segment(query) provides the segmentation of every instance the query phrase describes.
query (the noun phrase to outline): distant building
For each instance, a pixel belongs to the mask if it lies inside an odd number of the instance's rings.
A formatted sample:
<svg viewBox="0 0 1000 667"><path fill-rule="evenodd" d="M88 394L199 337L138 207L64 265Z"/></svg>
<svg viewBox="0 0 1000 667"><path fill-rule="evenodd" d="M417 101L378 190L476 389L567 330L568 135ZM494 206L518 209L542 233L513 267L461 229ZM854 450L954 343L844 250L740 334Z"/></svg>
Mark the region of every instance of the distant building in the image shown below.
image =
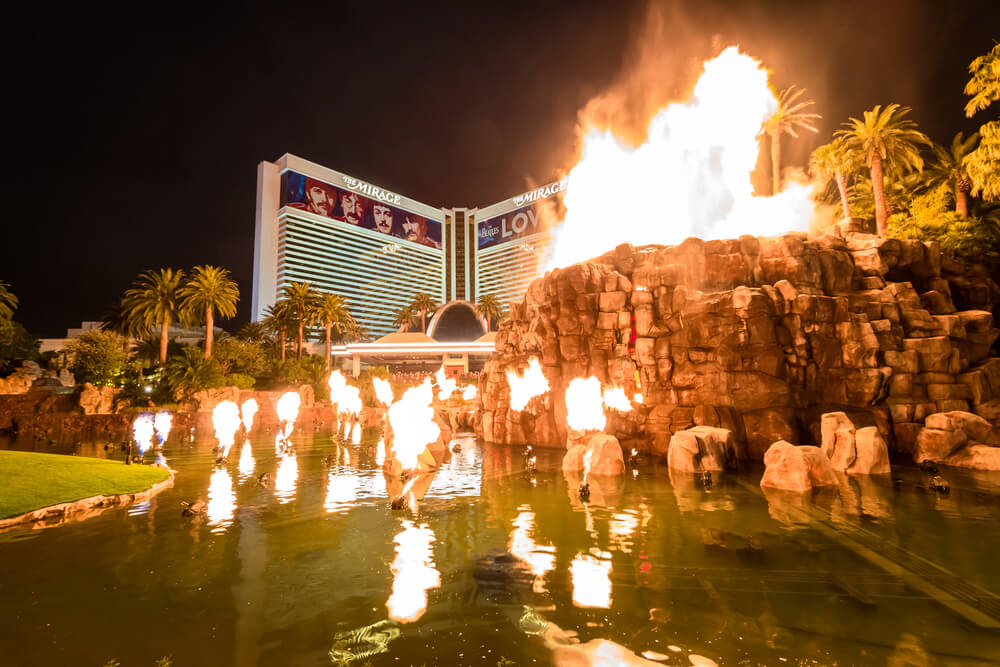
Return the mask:
<svg viewBox="0 0 1000 667"><path fill-rule="evenodd" d="M102 325L101 321L83 321L79 327L68 328L64 338L40 338L40 353L51 351L62 351L68 342L89 332L100 330ZM190 328L171 325L168 330L168 339L179 343L192 345L201 342L205 336L205 328ZM213 327L216 335L223 333L223 329L219 327ZM159 328L154 334L159 337Z"/></svg>
<svg viewBox="0 0 1000 667"><path fill-rule="evenodd" d="M437 208L286 153L274 163L263 161L258 165L252 310L252 320L262 320L286 283L307 281L321 291L338 293L347 299L350 312L372 339L396 332L393 322L399 309L411 303L417 293L426 293L441 304L457 301L476 303L480 295L494 295L505 310L509 301L520 298L531 280L539 276L549 256L552 230L561 221L560 196L566 182L553 183L483 208Z"/></svg>

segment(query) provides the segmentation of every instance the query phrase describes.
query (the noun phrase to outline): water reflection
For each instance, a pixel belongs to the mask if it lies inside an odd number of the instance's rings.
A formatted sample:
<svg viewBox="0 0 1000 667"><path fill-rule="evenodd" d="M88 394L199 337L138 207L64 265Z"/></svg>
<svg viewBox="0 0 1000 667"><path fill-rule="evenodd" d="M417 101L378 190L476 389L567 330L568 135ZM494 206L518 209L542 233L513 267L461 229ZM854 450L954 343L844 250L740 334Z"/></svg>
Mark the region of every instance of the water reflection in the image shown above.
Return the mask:
<svg viewBox="0 0 1000 667"><path fill-rule="evenodd" d="M328 476L326 494L324 505L324 510L328 513L347 513L353 506L357 499L357 494L359 483L358 475L350 469L330 469Z"/></svg>
<svg viewBox="0 0 1000 667"><path fill-rule="evenodd" d="M629 509L622 512L613 514L609 522L609 537L612 543L616 546L617 550L623 553L631 553L632 537L640 522L640 519L636 510Z"/></svg>
<svg viewBox="0 0 1000 667"><path fill-rule="evenodd" d="M384 440L380 439L377 444L375 461L377 465L381 467L385 463L386 450Z"/></svg>
<svg viewBox="0 0 1000 667"><path fill-rule="evenodd" d="M392 592L386 603L390 619L401 622L412 622L417 620L426 612L428 601L427 590L441 586L440 575L434 565L432 548L435 538L433 531L425 524L418 525L409 520L401 520L403 530L394 537L396 548L396 557L391 566L393 577Z"/></svg>
<svg viewBox="0 0 1000 667"><path fill-rule="evenodd" d="M238 466L241 482L253 475L255 463L250 442L248 438L242 447Z"/></svg>
<svg viewBox="0 0 1000 667"><path fill-rule="evenodd" d="M295 498L298 475L298 463L294 452L288 452L279 455L279 462L274 481L274 490L276 499L282 504L290 502Z"/></svg>
<svg viewBox="0 0 1000 667"><path fill-rule="evenodd" d="M612 603L612 584L611 579L612 567L611 554L592 547L589 552L576 555L570 566L570 570L572 586L572 598L574 606L583 607L610 608Z"/></svg>
<svg viewBox="0 0 1000 667"><path fill-rule="evenodd" d="M523 505L518 508L519 513L513 522L515 528L511 533L509 550L514 556L526 562L533 576L533 591L537 593L545 592L545 574L555 568L556 550L552 545L543 546L538 544L534 541L533 534L535 530L535 514L528 505Z"/></svg>
<svg viewBox="0 0 1000 667"><path fill-rule="evenodd" d="M215 469L211 476L208 491L208 500L206 512L208 524L213 527L212 533L223 533L231 524L235 513L236 498L231 475L227 469L220 466Z"/></svg>

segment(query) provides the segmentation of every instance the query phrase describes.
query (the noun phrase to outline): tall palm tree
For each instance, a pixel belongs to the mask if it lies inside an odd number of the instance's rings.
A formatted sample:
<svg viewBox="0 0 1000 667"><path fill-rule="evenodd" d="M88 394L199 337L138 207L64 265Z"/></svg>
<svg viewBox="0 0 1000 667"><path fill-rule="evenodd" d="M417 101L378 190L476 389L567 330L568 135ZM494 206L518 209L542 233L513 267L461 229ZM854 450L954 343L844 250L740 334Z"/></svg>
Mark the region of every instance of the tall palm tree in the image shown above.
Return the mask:
<svg viewBox="0 0 1000 667"><path fill-rule="evenodd" d="M408 332L415 314L413 307L408 305L400 308L396 313L392 324L405 332Z"/></svg>
<svg viewBox="0 0 1000 667"><path fill-rule="evenodd" d="M813 151L810 157L810 169L813 175L821 179L826 183L832 177L836 182L838 189L845 219L850 219L850 213L847 183L847 177L857 169L857 162L853 153L847 149L843 139L837 138L830 143L819 147Z"/></svg>
<svg viewBox="0 0 1000 667"><path fill-rule="evenodd" d="M965 165L971 181L971 194L980 196L988 201L1000 201L1000 118L984 123L979 130L981 141L979 147L965 158ZM969 66L971 77L963 91L971 97L965 108L965 115L969 118L1000 100L1000 42L985 55L976 58Z"/></svg>
<svg viewBox="0 0 1000 667"><path fill-rule="evenodd" d="M295 315L297 324L296 351L296 358L301 360L304 336L304 327L309 314L318 295L309 282L293 282L283 286L281 292L282 296L287 302L292 311Z"/></svg>
<svg viewBox="0 0 1000 667"><path fill-rule="evenodd" d="M475 311L478 316L485 319L487 323L487 332L491 331L491 324L494 319L499 320L502 316L502 311L496 297L492 295L480 295Z"/></svg>
<svg viewBox="0 0 1000 667"><path fill-rule="evenodd" d="M283 363L286 358L286 341L288 332L293 324L294 317L294 313L290 307L288 301L284 299L280 299L266 309L266 315L263 322L265 326L273 335L277 335L279 339L280 358Z"/></svg>
<svg viewBox="0 0 1000 667"><path fill-rule="evenodd" d="M315 302L311 314L313 321L321 325L325 331L325 368L330 369L330 351L333 330L337 331L338 337L344 337L357 327L355 320L348 310L346 301L339 295L331 293L323 293Z"/></svg>
<svg viewBox="0 0 1000 667"><path fill-rule="evenodd" d="M869 167L875 202L875 213L878 236L886 237L888 233L887 220L888 216L884 197L884 169L888 166L898 173L923 170L923 160L920 154L920 147L929 143L928 138L917 129L914 122L906 118L911 108L893 104L883 108L877 104L872 110L864 112L863 121L852 117L846 125L848 129L837 131L836 136L843 138L849 150L856 151Z"/></svg>
<svg viewBox="0 0 1000 667"><path fill-rule="evenodd" d="M433 300L431 296L425 293L418 293L414 298L410 305L413 310L420 313L422 332L426 333L426 312L435 310L438 306L437 302Z"/></svg>
<svg viewBox="0 0 1000 667"><path fill-rule="evenodd" d="M160 327L160 341L159 364L164 365L167 359L168 332L170 324L180 315L180 300L179 291L184 278L184 271L168 269L149 270L140 275L129 290L125 292L122 304L127 316L141 322L146 328Z"/></svg>
<svg viewBox="0 0 1000 667"><path fill-rule="evenodd" d="M794 138L798 138L798 129L814 132L818 131L813 122L822 117L815 113L808 113L804 110L815 103L811 100L799 100L805 89L790 86L779 93L777 98L778 102L777 110L765 123L765 130L770 138L772 169L772 194L777 194L781 188L781 134L788 134Z"/></svg>
<svg viewBox="0 0 1000 667"><path fill-rule="evenodd" d="M934 158L925 171L927 186L934 187L947 184L954 193L956 212L963 218L968 218L968 195L972 188L972 182L965 166L966 157L974 150L979 139L978 133L974 133L968 138L963 138L963 132L958 132L948 148L934 144L932 148Z"/></svg>
<svg viewBox="0 0 1000 667"><path fill-rule="evenodd" d="M211 356L214 327L214 317L216 310L222 318L235 317L239 294L238 284L230 278L230 272L225 268L207 265L195 266L187 281L179 290L181 301L181 312L193 319L204 317L206 333L204 356L208 360Z"/></svg>
<svg viewBox="0 0 1000 667"><path fill-rule="evenodd" d="M18 305L18 299L10 290L10 285L3 281L0 281L0 319L11 319Z"/></svg>
<svg viewBox="0 0 1000 667"><path fill-rule="evenodd" d="M140 320L131 316L124 306L124 298L108 306L100 316L100 330L114 332L122 336L127 349L129 339L144 339L150 335L150 328Z"/></svg>

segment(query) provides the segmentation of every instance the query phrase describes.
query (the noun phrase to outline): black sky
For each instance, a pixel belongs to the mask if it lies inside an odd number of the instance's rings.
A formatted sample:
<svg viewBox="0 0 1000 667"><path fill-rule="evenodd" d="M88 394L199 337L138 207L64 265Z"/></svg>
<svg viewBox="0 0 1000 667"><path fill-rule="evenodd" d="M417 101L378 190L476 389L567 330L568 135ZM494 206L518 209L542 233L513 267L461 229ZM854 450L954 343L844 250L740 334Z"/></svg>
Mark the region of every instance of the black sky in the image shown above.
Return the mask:
<svg viewBox="0 0 1000 667"><path fill-rule="evenodd" d="M890 1L681 0L655 3L462 3L433 10L421 5L328 2L317 5L270 3L227 8L217 3L98 9L88 5L66 10L37 2L10 18L3 43L9 166L15 170L6 218L0 274L22 301L17 317L38 335L54 336L100 314L144 268L211 263L230 267L244 295L233 329L249 317L256 164L290 152L436 206L483 206L555 178L575 154L577 113L594 97L614 90L634 115L645 104L661 104L691 84L701 61L733 42L768 65L778 89L793 83L806 88L823 118L819 135L785 147L788 160L798 164L842 122L877 104L896 102L913 107L913 118L938 143L986 122L985 113L969 122L962 113L967 64L1000 40L1000 2Z"/></svg>

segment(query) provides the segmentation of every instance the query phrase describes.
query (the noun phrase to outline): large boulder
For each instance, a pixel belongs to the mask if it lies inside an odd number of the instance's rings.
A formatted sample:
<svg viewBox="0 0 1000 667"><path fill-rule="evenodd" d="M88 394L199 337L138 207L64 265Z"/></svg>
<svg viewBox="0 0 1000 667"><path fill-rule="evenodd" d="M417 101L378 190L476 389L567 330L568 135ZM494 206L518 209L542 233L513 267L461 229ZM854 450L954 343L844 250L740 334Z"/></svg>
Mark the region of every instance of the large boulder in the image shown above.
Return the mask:
<svg viewBox="0 0 1000 667"><path fill-rule="evenodd" d="M23 373L18 370L4 378L0 378L0 394L23 394L28 392L36 378L26 373Z"/></svg>
<svg viewBox="0 0 1000 667"><path fill-rule="evenodd" d="M88 382L84 384L78 399L79 404L85 415L106 414L111 414L115 412L116 406L116 401L119 389L112 387L98 387Z"/></svg>
<svg viewBox="0 0 1000 667"><path fill-rule="evenodd" d="M194 408L198 411L211 411L220 403L227 400L239 404L240 394L240 390L234 386L207 389L196 392L193 397Z"/></svg>
<svg viewBox="0 0 1000 667"><path fill-rule="evenodd" d="M830 460L833 469L853 474L886 474L891 473L887 443L877 427L873 426L858 429L844 412L825 413L821 419L822 451Z"/></svg>
<svg viewBox="0 0 1000 667"><path fill-rule="evenodd" d="M820 448L812 446L795 446L783 440L773 444L764 455L765 470L760 486L793 491L809 491L818 486L836 486L838 482L829 460Z"/></svg>
<svg viewBox="0 0 1000 667"><path fill-rule="evenodd" d="M928 415L925 420L925 426L918 431L914 451L914 459L919 462L927 460L960 467L982 470L1000 470L1000 439L991 424L980 416L962 411L951 411Z"/></svg>
<svg viewBox="0 0 1000 667"><path fill-rule="evenodd" d="M727 429L708 426L697 426L674 433L671 437L667 455L668 466L672 470L680 472L698 472L705 471L720 472L730 463L735 463L736 451L732 432Z"/></svg>
<svg viewBox="0 0 1000 667"><path fill-rule="evenodd" d="M594 433L583 437L571 446L564 457L562 464L563 472L583 472L587 466L587 454L590 452L588 476L604 476L621 474L626 470L621 446L617 438L611 435L600 433Z"/></svg>

